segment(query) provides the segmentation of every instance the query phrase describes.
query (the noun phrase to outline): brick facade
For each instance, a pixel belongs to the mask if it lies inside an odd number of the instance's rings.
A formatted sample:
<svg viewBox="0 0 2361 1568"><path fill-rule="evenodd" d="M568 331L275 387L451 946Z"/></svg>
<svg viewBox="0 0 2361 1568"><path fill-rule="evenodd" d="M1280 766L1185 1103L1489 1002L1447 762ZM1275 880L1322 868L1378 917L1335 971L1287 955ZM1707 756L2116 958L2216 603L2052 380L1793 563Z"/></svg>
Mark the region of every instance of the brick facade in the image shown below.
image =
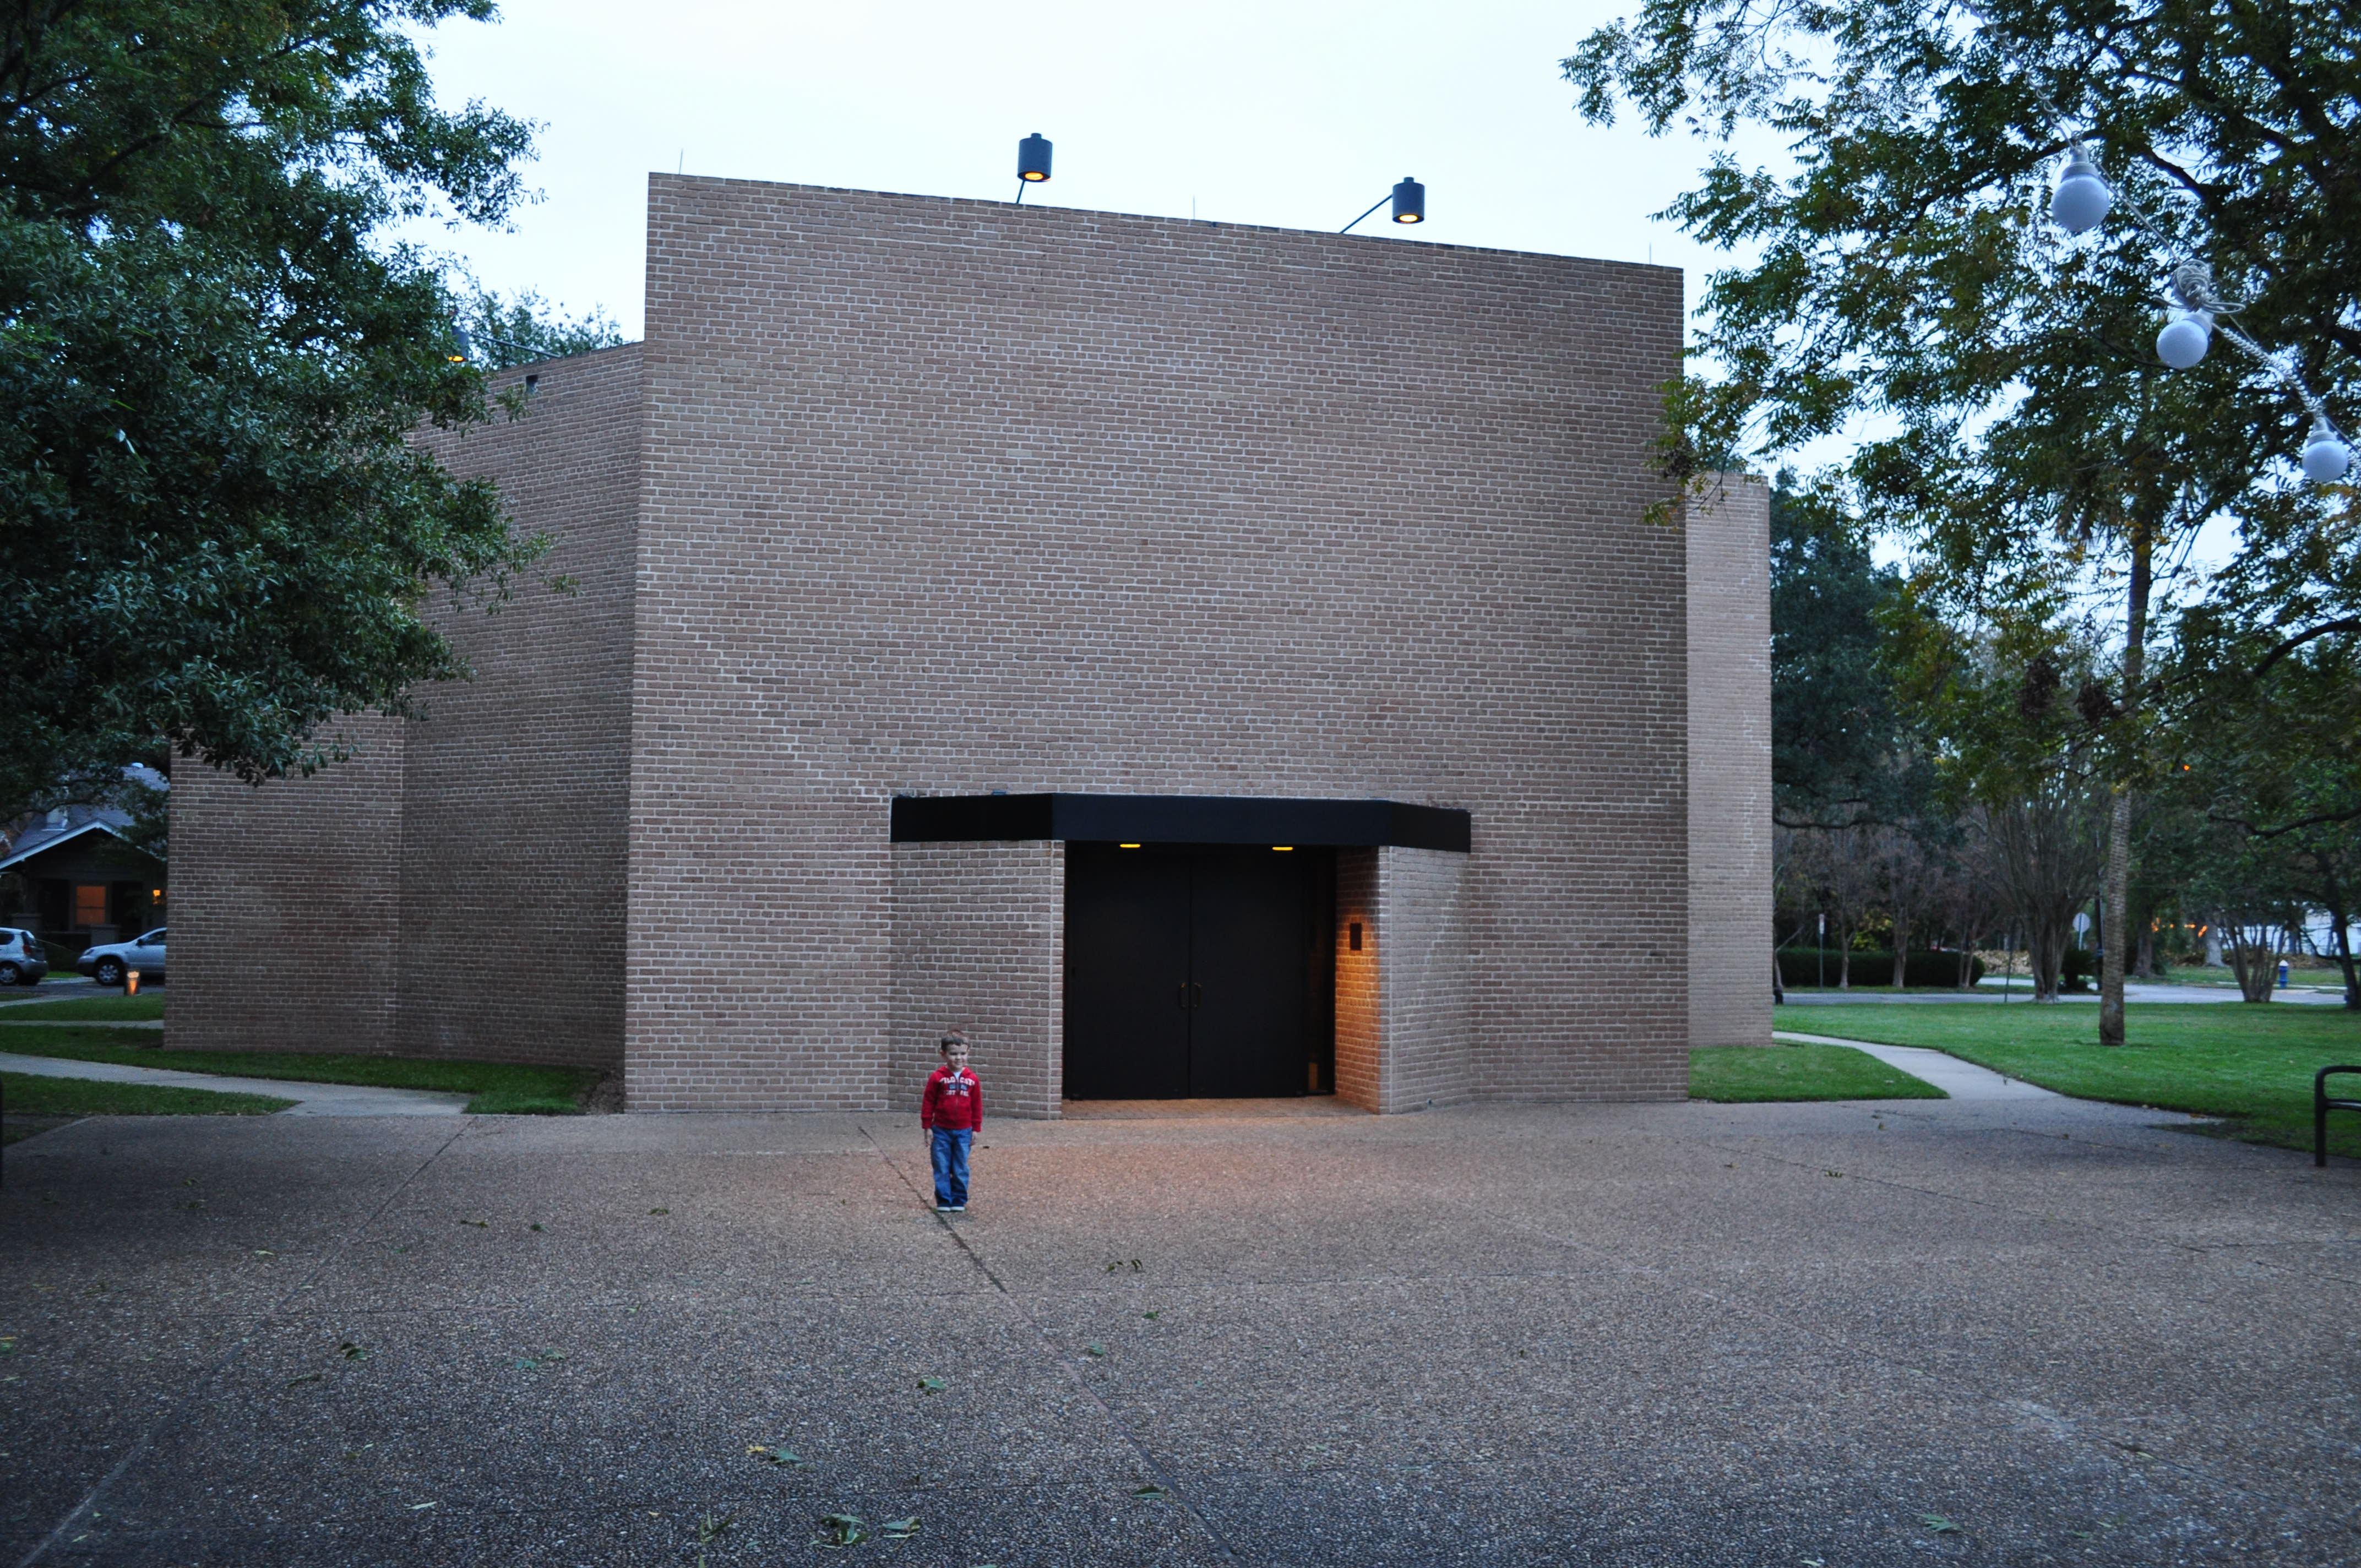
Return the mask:
<svg viewBox="0 0 2361 1568"><path fill-rule="evenodd" d="M454 463L501 476L527 526L550 531L586 595L467 625L479 681L431 700L403 776L397 1037L405 1050L625 1060L633 1109L873 1109L909 1099L944 1023L966 1017L1001 1108L1056 1111L1062 863L1054 845L889 845L893 795L1050 791L1390 799L1470 810L1474 853L1379 849L1338 856L1337 1086L1345 1099L1386 1111L1473 1097L1663 1098L1685 1093L1691 997L1689 550L1682 530L1645 523L1661 387L1680 370L1680 276L1661 268L1042 208L658 175L651 184L645 345L544 367L529 418L453 444ZM580 955L519 980L511 910L588 931ZM278 858L266 838L214 827L213 852ZM226 1039L234 1013L197 1008L198 1026ZM1343 950L1352 907L1364 908L1364 952ZM230 810L231 795L192 792L199 816Z"/></svg>
<svg viewBox="0 0 2361 1568"><path fill-rule="evenodd" d="M1770 724L1769 503L1767 485L1748 476L1723 475L1685 509L1688 562L1690 822L1689 1002L1694 1046L1769 1046L1772 1025L1772 791Z"/></svg>
<svg viewBox="0 0 2361 1568"><path fill-rule="evenodd" d="M175 916L170 1043L186 1048L338 1049L615 1068L620 1065L626 898L623 872L633 539L639 478L640 350L636 345L536 367L522 417L429 440L456 474L498 476L522 532L549 535L554 547L496 614L466 601L436 613L476 676L422 693L417 720L346 719L360 752L315 778L250 787L203 770L183 769L172 793Z"/></svg>

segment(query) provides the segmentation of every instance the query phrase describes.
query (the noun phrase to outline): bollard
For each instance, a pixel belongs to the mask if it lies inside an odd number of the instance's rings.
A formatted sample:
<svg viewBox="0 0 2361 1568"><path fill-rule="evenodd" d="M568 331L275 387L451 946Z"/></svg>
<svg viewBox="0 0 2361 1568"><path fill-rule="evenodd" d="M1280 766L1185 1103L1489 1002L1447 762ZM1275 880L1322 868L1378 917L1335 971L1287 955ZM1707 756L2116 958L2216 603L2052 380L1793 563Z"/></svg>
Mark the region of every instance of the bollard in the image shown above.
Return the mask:
<svg viewBox="0 0 2361 1568"><path fill-rule="evenodd" d="M136 995L138 990L140 971L134 970L126 970L126 995Z"/></svg>

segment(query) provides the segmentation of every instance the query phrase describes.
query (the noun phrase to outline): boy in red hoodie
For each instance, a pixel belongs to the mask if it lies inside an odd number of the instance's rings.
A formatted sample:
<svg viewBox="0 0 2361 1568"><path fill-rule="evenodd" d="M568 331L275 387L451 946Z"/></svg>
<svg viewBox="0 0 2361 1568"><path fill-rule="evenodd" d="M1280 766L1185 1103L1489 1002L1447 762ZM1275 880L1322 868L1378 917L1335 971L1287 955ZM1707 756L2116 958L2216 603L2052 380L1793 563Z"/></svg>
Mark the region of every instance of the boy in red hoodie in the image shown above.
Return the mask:
<svg viewBox="0 0 2361 1568"><path fill-rule="evenodd" d="M967 1204L970 1153L972 1137L981 1130L983 1111L980 1080L968 1067L969 1043L963 1032L954 1028L941 1036L939 1046L944 1064L928 1078L923 1095L919 1118L928 1144L934 1178L938 1212L962 1213Z"/></svg>

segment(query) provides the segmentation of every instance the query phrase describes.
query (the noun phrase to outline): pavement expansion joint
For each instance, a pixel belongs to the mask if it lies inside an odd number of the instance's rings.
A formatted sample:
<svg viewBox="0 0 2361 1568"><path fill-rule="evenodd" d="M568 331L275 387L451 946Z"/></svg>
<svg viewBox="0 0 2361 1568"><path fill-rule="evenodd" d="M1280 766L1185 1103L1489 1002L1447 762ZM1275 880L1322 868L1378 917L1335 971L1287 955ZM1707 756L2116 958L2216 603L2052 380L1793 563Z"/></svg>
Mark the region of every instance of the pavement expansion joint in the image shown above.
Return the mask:
<svg viewBox="0 0 2361 1568"><path fill-rule="evenodd" d="M1071 1358L1060 1353L1054 1337L1002 1280L948 1216L928 1211L946 1234L991 1284L999 1299L1022 1327L1030 1329L1047 1361L1100 1409L1110 1429L1135 1455L1151 1481L1187 1512L1223 1554L1235 1560L1239 1555L1232 1542L1195 1500L1176 1484L1171 1473L1157 1460L1144 1440L1125 1421ZM875 1150L878 1157L917 1201L925 1202L926 1193L862 1123L860 1130Z"/></svg>

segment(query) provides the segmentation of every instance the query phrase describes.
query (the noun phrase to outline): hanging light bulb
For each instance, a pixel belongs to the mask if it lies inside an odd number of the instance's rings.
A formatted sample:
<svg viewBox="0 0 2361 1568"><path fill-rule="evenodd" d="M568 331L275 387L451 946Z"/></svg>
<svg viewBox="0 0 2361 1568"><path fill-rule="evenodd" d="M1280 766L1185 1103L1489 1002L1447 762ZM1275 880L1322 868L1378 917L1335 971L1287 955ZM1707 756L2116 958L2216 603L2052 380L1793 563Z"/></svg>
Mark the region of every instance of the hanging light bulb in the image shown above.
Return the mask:
<svg viewBox="0 0 2361 1568"><path fill-rule="evenodd" d="M2075 143L2050 204L2051 218L2070 234L2081 235L2101 222L2112 206L2113 193L2081 142Z"/></svg>
<svg viewBox="0 0 2361 1568"><path fill-rule="evenodd" d="M2180 315L2162 329L2156 341L2157 354L2169 367L2187 370L2201 362L2208 350L2213 320L2211 313L2198 309Z"/></svg>
<svg viewBox="0 0 2361 1568"><path fill-rule="evenodd" d="M2302 451L2301 464L2307 477L2317 483L2329 483L2342 477L2347 471L2350 462L2349 449L2324 416L2317 416L2312 432Z"/></svg>

